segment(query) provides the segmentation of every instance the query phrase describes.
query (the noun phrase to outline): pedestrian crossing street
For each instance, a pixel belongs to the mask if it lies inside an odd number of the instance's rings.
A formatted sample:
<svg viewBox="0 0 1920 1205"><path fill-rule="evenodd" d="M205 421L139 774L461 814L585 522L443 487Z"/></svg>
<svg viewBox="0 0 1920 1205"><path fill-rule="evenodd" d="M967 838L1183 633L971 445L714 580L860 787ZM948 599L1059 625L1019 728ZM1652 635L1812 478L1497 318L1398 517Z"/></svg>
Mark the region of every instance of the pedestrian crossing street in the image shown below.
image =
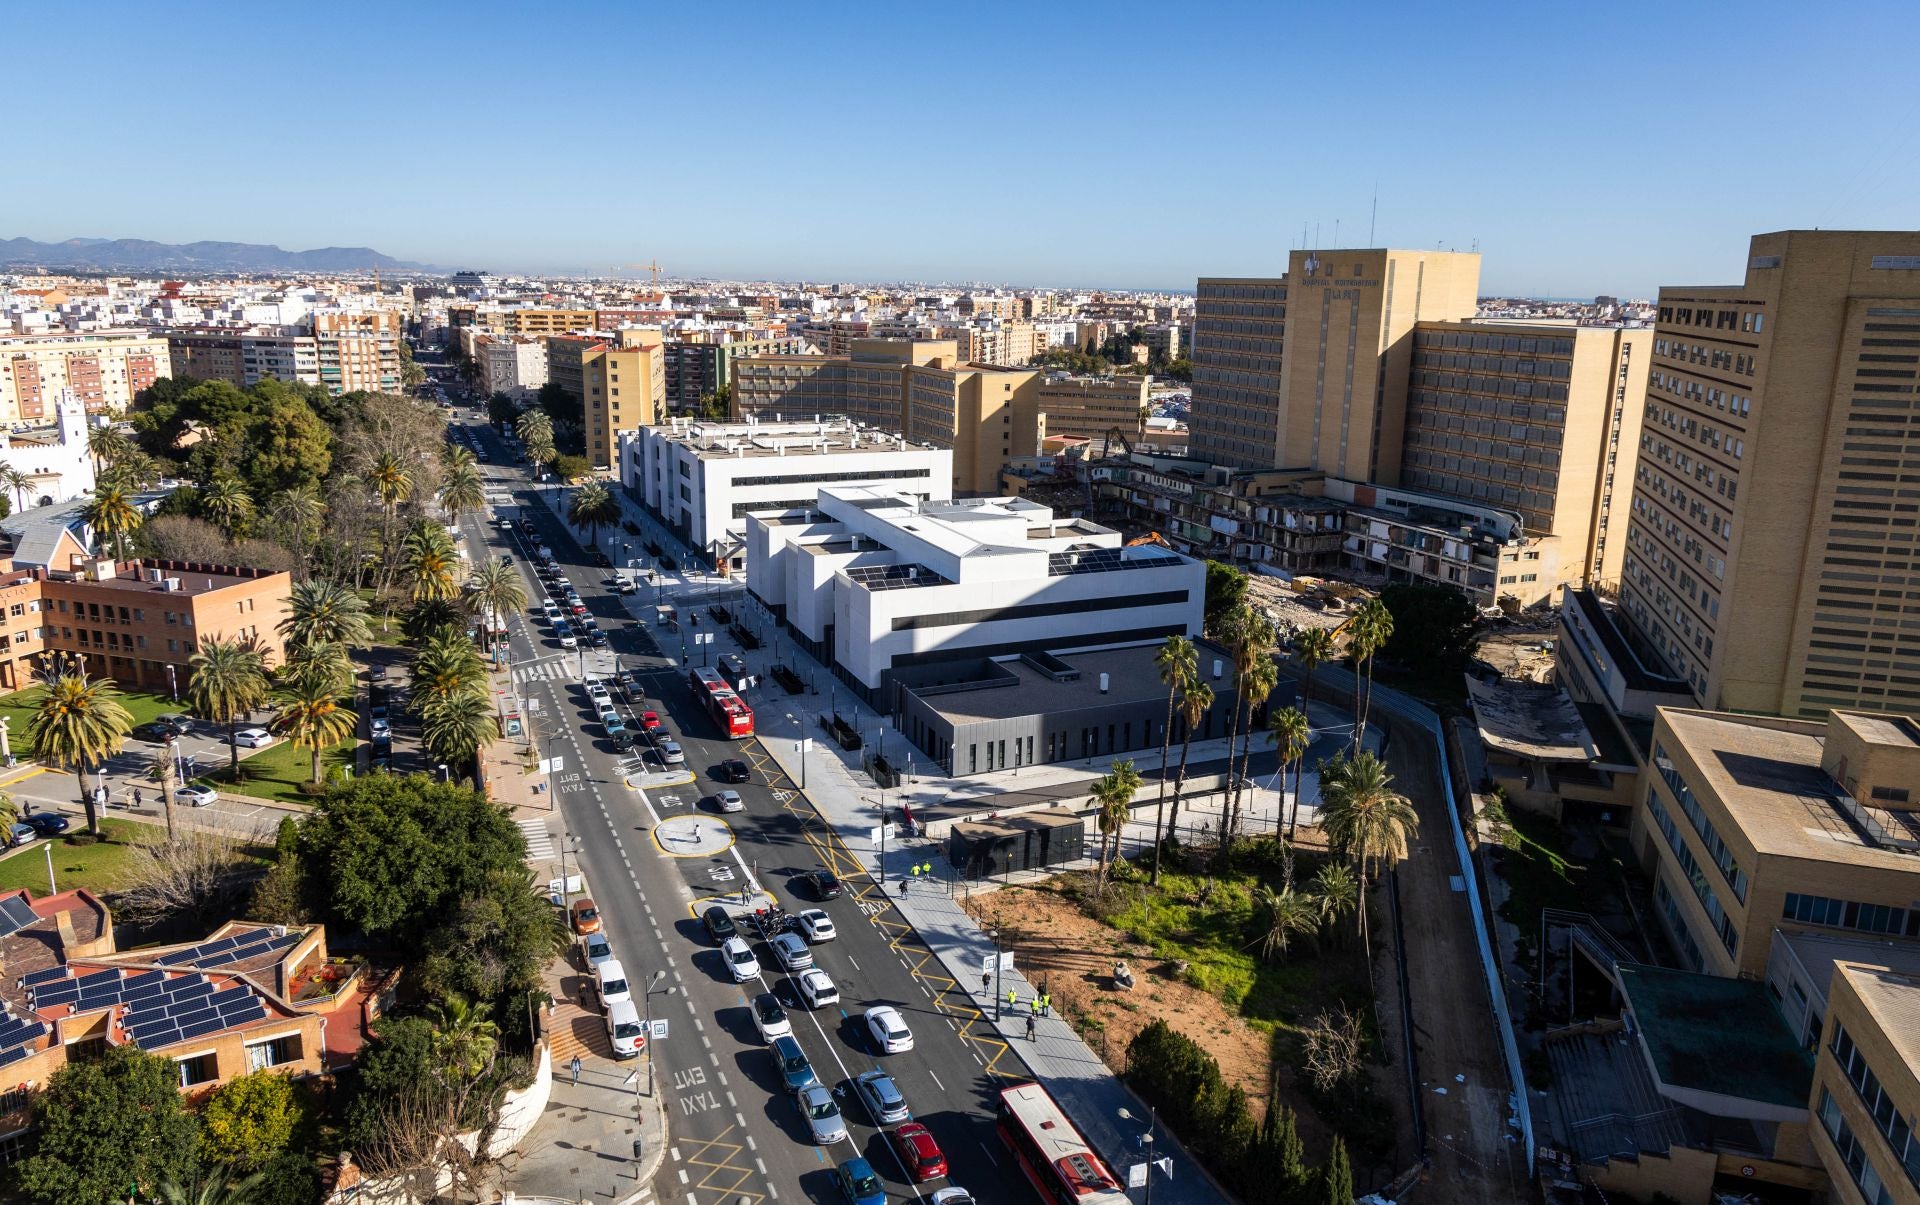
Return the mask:
<svg viewBox="0 0 1920 1205"><path fill-rule="evenodd" d="M576 659L564 658L557 660L516 667L512 672L512 681L517 685L539 680L556 681L573 681L577 679L578 663Z"/></svg>
<svg viewBox="0 0 1920 1205"><path fill-rule="evenodd" d="M552 859L554 855L553 839L544 819L529 819L518 822L518 826L522 832L527 846L527 860L531 865Z"/></svg>

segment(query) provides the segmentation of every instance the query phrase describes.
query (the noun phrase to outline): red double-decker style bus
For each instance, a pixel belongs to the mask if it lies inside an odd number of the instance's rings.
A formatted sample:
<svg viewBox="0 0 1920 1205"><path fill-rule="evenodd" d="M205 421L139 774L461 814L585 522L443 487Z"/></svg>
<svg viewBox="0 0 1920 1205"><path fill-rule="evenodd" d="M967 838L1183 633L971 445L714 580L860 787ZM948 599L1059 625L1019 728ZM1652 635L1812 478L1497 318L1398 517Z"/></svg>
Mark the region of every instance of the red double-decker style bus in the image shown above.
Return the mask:
<svg viewBox="0 0 1920 1205"><path fill-rule="evenodd" d="M1025 1174L1044 1199L1057 1205L1132 1205L1121 1185L1048 1093L1037 1083L1024 1083L1002 1090L997 1112L997 1130Z"/></svg>
<svg viewBox="0 0 1920 1205"><path fill-rule="evenodd" d="M689 683L697 700L701 701L724 734L731 739L743 739L754 735L754 719L752 711L717 670L707 667L693 667L689 675Z"/></svg>

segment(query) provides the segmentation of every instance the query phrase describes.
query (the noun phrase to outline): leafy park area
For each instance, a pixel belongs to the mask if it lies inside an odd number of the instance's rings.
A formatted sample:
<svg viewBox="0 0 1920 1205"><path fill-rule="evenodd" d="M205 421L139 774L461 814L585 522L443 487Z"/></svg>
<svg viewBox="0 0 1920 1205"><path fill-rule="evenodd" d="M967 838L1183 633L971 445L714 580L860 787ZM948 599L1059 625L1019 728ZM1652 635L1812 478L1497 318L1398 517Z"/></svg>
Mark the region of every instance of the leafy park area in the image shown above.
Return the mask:
<svg viewBox="0 0 1920 1205"><path fill-rule="evenodd" d="M157 830L135 822L103 818L99 837L77 832L29 843L0 862L0 892L29 888L36 898L48 895L47 850L51 848L55 887L62 891L84 888L104 897L121 887L135 847L152 839Z"/></svg>
<svg viewBox="0 0 1920 1205"><path fill-rule="evenodd" d="M287 741L278 741L245 757L241 763L241 776L236 783L227 764L194 781L220 789L229 789L245 795L282 802L308 803L312 801L311 751ZM321 750L322 783L341 777L340 771L354 768L358 740L349 738Z"/></svg>

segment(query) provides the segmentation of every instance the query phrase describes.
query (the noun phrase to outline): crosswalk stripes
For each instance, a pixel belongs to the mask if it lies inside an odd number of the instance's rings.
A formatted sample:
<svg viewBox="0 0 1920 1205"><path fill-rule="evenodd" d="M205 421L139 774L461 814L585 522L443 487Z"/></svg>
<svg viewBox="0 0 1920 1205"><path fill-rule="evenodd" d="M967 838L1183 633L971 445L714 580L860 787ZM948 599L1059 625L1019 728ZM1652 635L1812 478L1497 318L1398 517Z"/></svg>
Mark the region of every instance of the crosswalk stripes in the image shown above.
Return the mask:
<svg viewBox="0 0 1920 1205"><path fill-rule="evenodd" d="M513 670L512 679L517 685L536 680L572 680L576 675L576 663L565 660L547 662L517 667Z"/></svg>
<svg viewBox="0 0 1920 1205"><path fill-rule="evenodd" d="M531 864L551 859L554 854L553 839L544 819L529 819L518 822L518 826L522 832L527 846L527 859Z"/></svg>

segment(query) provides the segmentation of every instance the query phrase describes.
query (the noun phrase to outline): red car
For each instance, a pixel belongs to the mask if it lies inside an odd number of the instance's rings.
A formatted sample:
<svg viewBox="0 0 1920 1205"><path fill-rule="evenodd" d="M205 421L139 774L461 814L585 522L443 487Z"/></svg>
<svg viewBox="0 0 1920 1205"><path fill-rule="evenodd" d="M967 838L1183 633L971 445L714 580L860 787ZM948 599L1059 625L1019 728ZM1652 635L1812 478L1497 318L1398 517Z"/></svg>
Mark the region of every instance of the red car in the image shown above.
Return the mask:
<svg viewBox="0 0 1920 1205"><path fill-rule="evenodd" d="M583 615L588 611L583 601L569 605L571 613L577 616Z"/></svg>
<svg viewBox="0 0 1920 1205"><path fill-rule="evenodd" d="M908 1169L914 1182L921 1183L946 1176L948 1172L947 1161L930 1132L922 1123L909 1122L899 1126L890 1132L890 1140L903 1165Z"/></svg>
<svg viewBox="0 0 1920 1205"><path fill-rule="evenodd" d="M647 731L658 731L662 725L657 712L649 710L642 713L640 723L642 728Z"/></svg>

